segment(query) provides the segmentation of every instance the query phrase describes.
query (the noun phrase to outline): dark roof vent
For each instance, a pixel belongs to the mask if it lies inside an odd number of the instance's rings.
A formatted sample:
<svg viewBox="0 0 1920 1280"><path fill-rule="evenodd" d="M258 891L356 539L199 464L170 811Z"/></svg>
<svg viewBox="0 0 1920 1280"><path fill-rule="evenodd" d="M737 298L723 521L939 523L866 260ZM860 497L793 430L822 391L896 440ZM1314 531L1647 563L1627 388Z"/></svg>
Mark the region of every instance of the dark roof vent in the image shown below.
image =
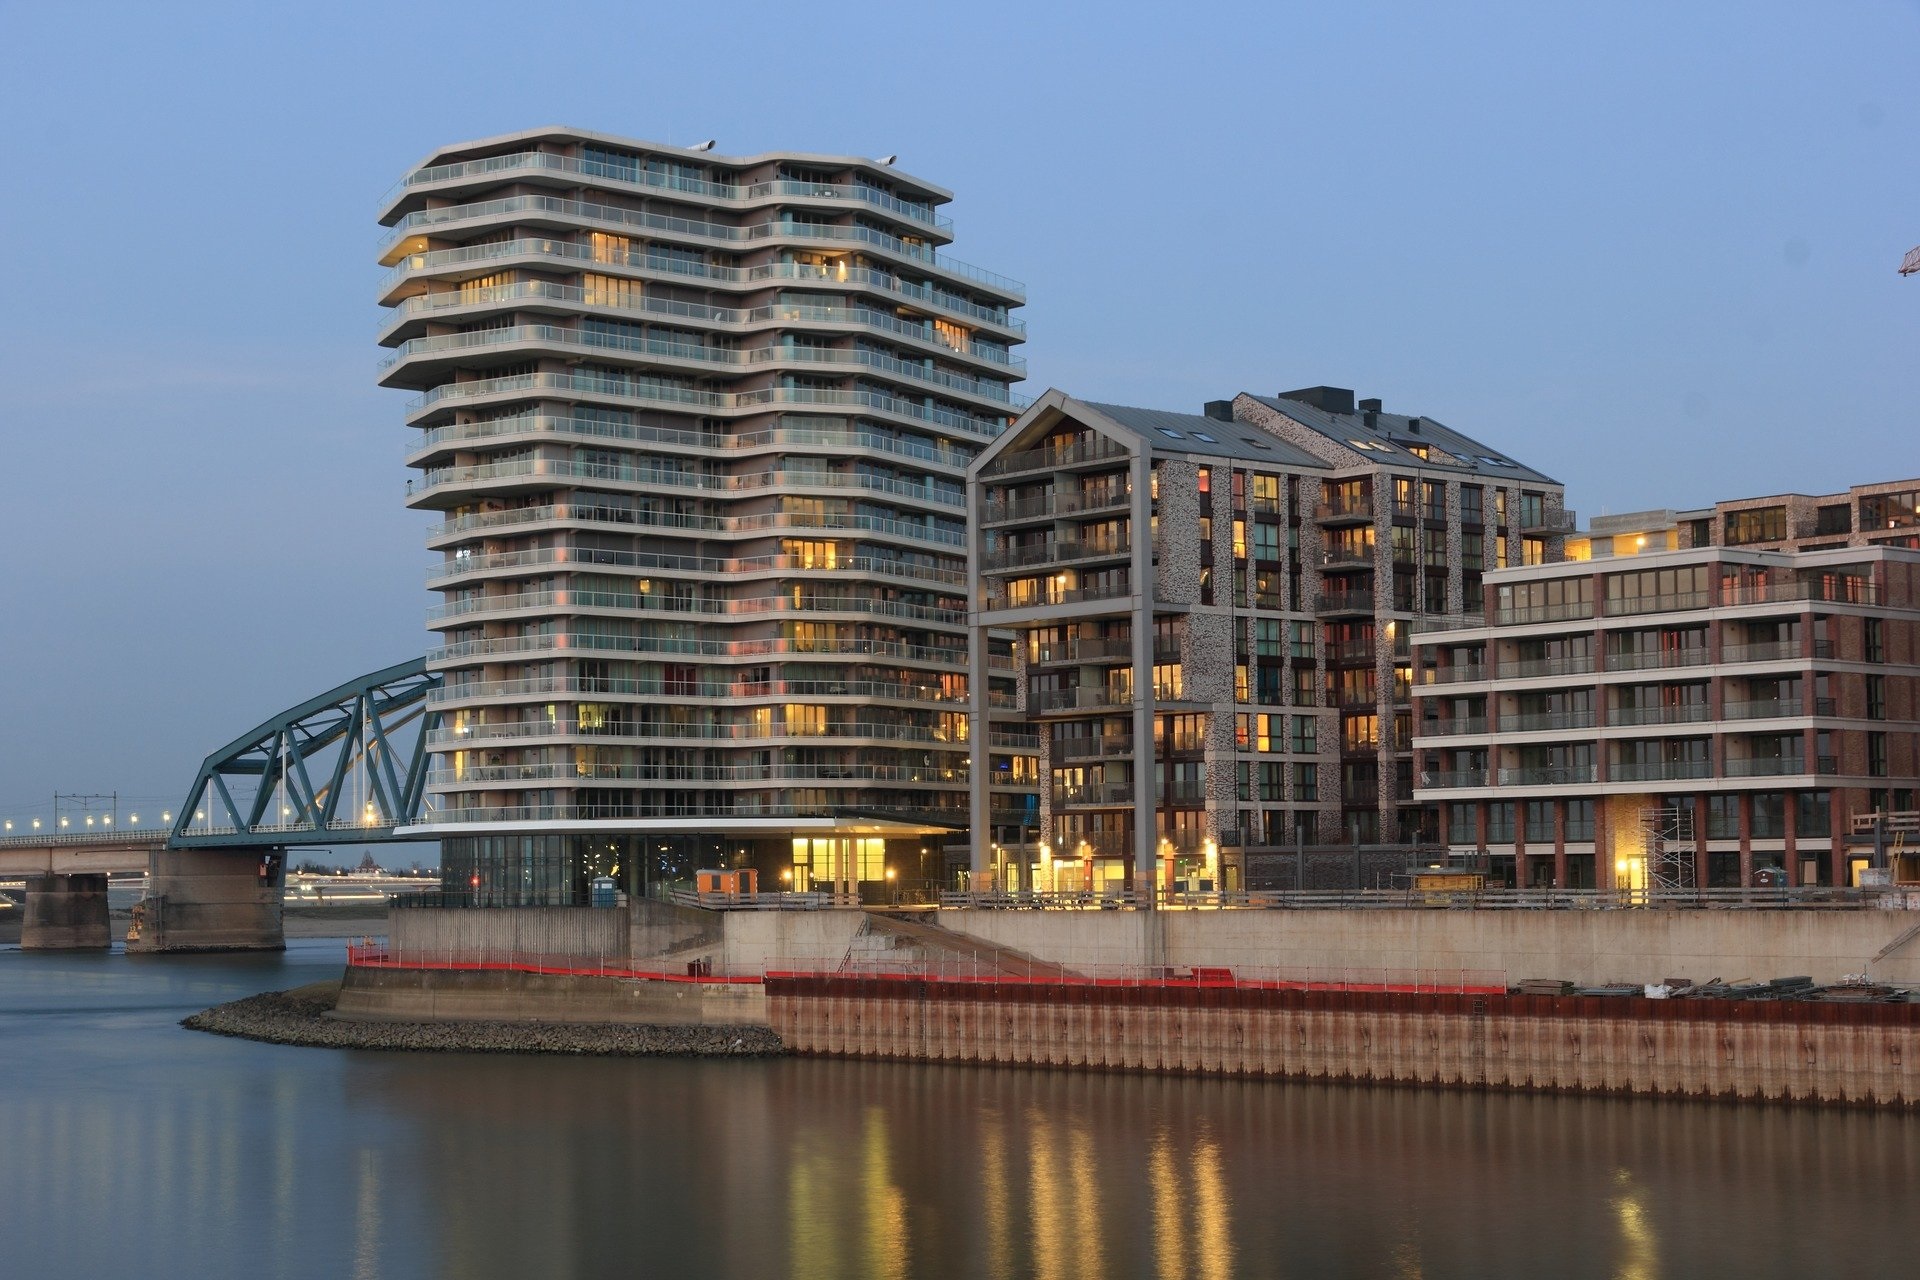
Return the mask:
<svg viewBox="0 0 1920 1280"><path fill-rule="evenodd" d="M1411 433L1418 434L1422 432L1422 417L1415 416L1408 419L1408 429Z"/></svg>
<svg viewBox="0 0 1920 1280"><path fill-rule="evenodd" d="M1362 401L1361 406L1361 415L1363 423L1367 430L1373 431L1378 429L1379 412L1377 407L1368 408L1367 404L1378 405L1378 401L1368 402Z"/></svg>
<svg viewBox="0 0 1920 1280"><path fill-rule="evenodd" d="M1363 411L1380 412L1383 408L1383 401L1377 397L1358 400L1358 408Z"/></svg>
<svg viewBox="0 0 1920 1280"><path fill-rule="evenodd" d="M1354 392L1350 389L1327 386L1317 386L1278 393L1278 399L1295 401L1309 404L1327 413L1351 415L1355 412Z"/></svg>
<svg viewBox="0 0 1920 1280"><path fill-rule="evenodd" d="M1232 401L1226 400L1214 400L1206 402L1203 407L1204 416L1222 422L1233 422Z"/></svg>

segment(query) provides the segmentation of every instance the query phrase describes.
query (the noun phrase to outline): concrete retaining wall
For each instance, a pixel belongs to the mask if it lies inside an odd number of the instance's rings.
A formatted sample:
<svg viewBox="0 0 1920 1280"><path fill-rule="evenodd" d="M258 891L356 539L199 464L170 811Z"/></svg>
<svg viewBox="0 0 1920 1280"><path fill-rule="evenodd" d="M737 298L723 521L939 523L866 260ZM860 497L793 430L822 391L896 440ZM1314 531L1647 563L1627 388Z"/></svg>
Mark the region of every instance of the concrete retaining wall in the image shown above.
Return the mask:
<svg viewBox="0 0 1920 1280"><path fill-rule="evenodd" d="M557 908L402 908L391 911L388 932L391 950L412 954L502 954L514 952L538 955L624 959L629 951L629 914L619 909Z"/></svg>
<svg viewBox="0 0 1920 1280"><path fill-rule="evenodd" d="M1140 912L942 911L939 921L948 928L1072 967L1157 965L1321 969L1459 970L1503 972L1509 982L1532 977L1565 979L1584 984L1657 981L1665 977L1749 979L1805 974L1825 983L1868 970L1877 981L1920 984L1920 936L1910 940L1880 964L1869 964L1877 952L1920 923L1920 914L1911 911L1723 910L1490 911L1410 910L1284 910Z"/></svg>
<svg viewBox="0 0 1920 1280"><path fill-rule="evenodd" d="M648 981L501 971L450 971L348 967L335 1013L355 1021L483 1021L688 1026L767 1025L765 989L757 984L714 984ZM623 920L624 913L603 912Z"/></svg>
<svg viewBox="0 0 1920 1280"><path fill-rule="evenodd" d="M768 984L772 1027L790 1049L803 1054L925 1061L1017 1064L1471 1088L1912 1106L1920 1099L1920 1005L1875 1006L1578 998L1101 987L1060 987L840 979L773 979Z"/></svg>

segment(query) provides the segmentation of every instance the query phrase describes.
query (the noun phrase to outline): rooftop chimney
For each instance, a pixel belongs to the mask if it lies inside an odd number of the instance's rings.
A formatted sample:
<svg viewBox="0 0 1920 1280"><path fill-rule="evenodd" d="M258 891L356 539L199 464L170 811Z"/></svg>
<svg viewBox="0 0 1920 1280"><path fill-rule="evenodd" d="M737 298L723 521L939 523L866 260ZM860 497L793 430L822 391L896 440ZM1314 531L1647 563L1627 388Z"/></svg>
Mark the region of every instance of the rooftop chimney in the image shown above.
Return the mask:
<svg viewBox="0 0 1920 1280"><path fill-rule="evenodd" d="M1350 389L1327 386L1313 387L1280 392L1277 398L1305 403L1329 413L1350 415L1355 412L1354 392Z"/></svg>
<svg viewBox="0 0 1920 1280"><path fill-rule="evenodd" d="M1222 422L1230 422L1234 421L1232 410L1232 400L1214 400L1206 402L1203 407L1204 416Z"/></svg>
<svg viewBox="0 0 1920 1280"><path fill-rule="evenodd" d="M1408 424L1408 429L1411 433L1418 434L1422 431L1422 418L1418 416L1409 417Z"/></svg>
<svg viewBox="0 0 1920 1280"><path fill-rule="evenodd" d="M1358 400L1358 408L1363 411L1380 412L1383 408L1383 402L1378 397Z"/></svg>

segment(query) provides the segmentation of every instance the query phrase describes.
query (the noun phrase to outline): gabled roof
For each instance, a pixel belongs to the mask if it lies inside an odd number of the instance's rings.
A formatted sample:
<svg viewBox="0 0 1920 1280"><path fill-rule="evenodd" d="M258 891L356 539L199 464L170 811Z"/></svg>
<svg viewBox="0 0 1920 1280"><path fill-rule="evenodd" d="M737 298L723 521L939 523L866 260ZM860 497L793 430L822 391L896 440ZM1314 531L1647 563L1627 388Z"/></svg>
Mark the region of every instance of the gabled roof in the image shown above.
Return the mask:
<svg viewBox="0 0 1920 1280"><path fill-rule="evenodd" d="M973 462L972 470L980 470L1001 454L1021 452L1059 416L1069 418L1117 439L1131 439L1151 454L1220 458L1282 467L1327 470L1329 466L1298 447L1250 423L1223 421L1206 416L1077 400L1056 388L1044 393Z"/></svg>
<svg viewBox="0 0 1920 1280"><path fill-rule="evenodd" d="M1531 481L1557 486L1559 482L1433 419L1376 411L1369 415L1363 412L1335 413L1307 401L1252 395L1248 397L1349 449L1358 449L1362 458L1381 465L1406 464L1428 469L1477 474L1492 479ZM1454 462L1431 457L1424 461L1410 454L1407 446L1426 444L1450 456Z"/></svg>
<svg viewBox="0 0 1920 1280"><path fill-rule="evenodd" d="M1069 404L1094 412L1147 442L1158 453L1221 457L1277 465L1327 470L1327 465L1301 449L1249 423L1219 420L1214 417L1069 399Z"/></svg>

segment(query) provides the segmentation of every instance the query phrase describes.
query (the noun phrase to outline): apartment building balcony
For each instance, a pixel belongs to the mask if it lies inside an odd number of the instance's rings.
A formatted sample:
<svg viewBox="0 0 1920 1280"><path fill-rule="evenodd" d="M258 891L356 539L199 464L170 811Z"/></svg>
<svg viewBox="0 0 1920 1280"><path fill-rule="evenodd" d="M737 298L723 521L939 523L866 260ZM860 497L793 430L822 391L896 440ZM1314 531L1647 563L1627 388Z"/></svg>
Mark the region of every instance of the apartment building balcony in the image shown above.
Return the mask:
<svg viewBox="0 0 1920 1280"><path fill-rule="evenodd" d="M1315 614L1322 617L1345 616L1371 616L1375 610L1375 594L1371 587L1365 590L1323 591L1315 607Z"/></svg>
<svg viewBox="0 0 1920 1280"><path fill-rule="evenodd" d="M1737 701L1730 700L1723 703L1721 717L1727 720L1743 720L1802 717L1807 715L1831 717L1836 713L1835 699L1829 698L1807 699L1797 696L1780 698Z"/></svg>
<svg viewBox="0 0 1920 1280"><path fill-rule="evenodd" d="M1134 740L1130 735L1122 736L1101 735L1092 737L1059 739L1052 744L1052 756L1057 760L1115 759L1132 759L1134 755Z"/></svg>
<svg viewBox="0 0 1920 1280"><path fill-rule="evenodd" d="M1642 652L1611 652L1606 655L1606 672L1675 669L1711 665L1711 655L1704 646L1680 649L1667 649Z"/></svg>
<svg viewBox="0 0 1920 1280"><path fill-rule="evenodd" d="M1703 723L1711 720L1711 708L1705 702L1695 703L1631 707L1610 707L1606 714L1607 727L1630 727Z"/></svg>
<svg viewBox="0 0 1920 1280"><path fill-rule="evenodd" d="M1641 763L1615 762L1608 766L1607 782L1641 782L1695 780L1712 777L1712 762L1704 760Z"/></svg>
<svg viewBox="0 0 1920 1280"><path fill-rule="evenodd" d="M1591 654L1534 659L1500 661L1497 668L1498 677L1502 679L1522 679L1587 674L1595 671L1595 660Z"/></svg>
<svg viewBox="0 0 1920 1280"><path fill-rule="evenodd" d="M1131 785L1116 783L1069 785L1053 787L1051 799L1053 808L1074 807L1089 807L1131 805L1135 796Z"/></svg>
<svg viewBox="0 0 1920 1280"><path fill-rule="evenodd" d="M1604 603L1607 618L1658 613L1696 611L1706 608L1713 603L1713 593L1709 591L1697 591L1669 595L1610 598Z"/></svg>
<svg viewBox="0 0 1920 1280"><path fill-rule="evenodd" d="M1132 645L1130 638L1116 638L1075 638L1060 642L1039 644L1033 651L1032 659L1036 664L1045 665L1075 662L1131 661Z"/></svg>
<svg viewBox="0 0 1920 1280"><path fill-rule="evenodd" d="M876 293L939 312L972 325L993 329L1008 342L1025 341L1026 322L1008 314L1003 305L984 305L932 283L920 284L878 268L771 263L742 268L694 262L642 250L610 255L594 247L559 238L525 237L512 240L413 253L398 261L379 286L379 302L390 306L426 291L430 281L463 282L517 266L546 271L589 271L618 278L669 283L695 278L705 288L750 294L790 283Z"/></svg>
<svg viewBox="0 0 1920 1280"><path fill-rule="evenodd" d="M1131 708L1137 704L1131 691L1096 687L1081 687L1072 689L1041 691L1030 696L1028 709L1031 714L1050 714L1086 710L1104 710L1118 708Z"/></svg>
<svg viewBox="0 0 1920 1280"><path fill-rule="evenodd" d="M1109 463L1131 458L1131 449L1125 442L1105 436L1089 435L1064 447L1039 449L1001 455L988 464L981 473L983 477L995 477L1030 472L1070 468L1095 463Z"/></svg>
<svg viewBox="0 0 1920 1280"><path fill-rule="evenodd" d="M998 612L1129 599L1133 593L1129 584L1122 584L1080 588L1057 588L1038 593L1031 599L1014 599L1003 592L989 592L985 602L985 611Z"/></svg>
<svg viewBox="0 0 1920 1280"><path fill-rule="evenodd" d="M1503 768L1496 771L1494 785L1506 787L1571 785L1593 783L1596 779L1596 767L1592 764Z"/></svg>
<svg viewBox="0 0 1920 1280"><path fill-rule="evenodd" d="M1805 759L1798 755L1788 756L1736 757L1723 760L1723 776L1730 778L1763 777L1797 775L1809 772Z"/></svg>
<svg viewBox="0 0 1920 1280"><path fill-rule="evenodd" d="M1725 586L1719 590L1719 602L1728 607L1766 604L1819 602L1875 605L1881 601L1877 587L1871 580L1855 577L1799 581L1767 582Z"/></svg>
<svg viewBox="0 0 1920 1280"><path fill-rule="evenodd" d="M990 501L983 505L981 519L984 524L995 524L1051 520L1058 517L1088 515L1127 508L1131 501L1131 494L1124 487L1102 488L1089 491L1068 491L1027 498Z"/></svg>
<svg viewBox="0 0 1920 1280"><path fill-rule="evenodd" d="M568 718L499 723L470 723L428 730L428 744L456 749L581 739L595 741L738 743L803 745L825 739L865 742L903 742L961 751L967 744L933 727L864 721L837 722L799 727L745 723L699 723L611 721L584 724Z"/></svg>
<svg viewBox="0 0 1920 1280"><path fill-rule="evenodd" d="M1422 673L1422 683L1429 685L1458 683L1481 682L1490 678L1490 668L1483 664L1462 664L1441 666L1424 669Z"/></svg>
<svg viewBox="0 0 1920 1280"><path fill-rule="evenodd" d="M1431 737L1482 734L1489 731L1489 720L1484 716L1444 717L1426 721L1421 724L1416 736Z"/></svg>
<svg viewBox="0 0 1920 1280"><path fill-rule="evenodd" d="M648 699L734 702L765 699L861 698L964 706L968 701L967 694L947 691L938 686L870 681L810 680L730 681L640 679L619 677L566 677L557 676L502 680L475 680L448 683L427 693L428 703L438 706L561 695L593 701L644 698Z"/></svg>
<svg viewBox="0 0 1920 1280"><path fill-rule="evenodd" d="M1315 522L1325 525L1347 525L1373 522L1375 516L1373 499L1371 495L1354 498L1343 498L1317 504L1312 511Z"/></svg>
<svg viewBox="0 0 1920 1280"><path fill-rule="evenodd" d="M378 340L382 346L412 349L409 343L423 339L427 323L458 324L497 312L548 314L559 316L602 315L660 320L677 328L719 332L735 338L771 331L811 330L830 333L873 334L911 344L926 355L975 364L980 371L1024 377L1027 361L1000 344L952 341L929 320L915 320L863 306L780 304L730 308L661 298L639 290L615 290L543 281L520 281L506 284L458 287L399 299L385 318Z"/></svg>
<svg viewBox="0 0 1920 1280"><path fill-rule="evenodd" d="M1492 785L1492 770L1480 769L1426 771L1419 775L1418 784L1421 789L1451 789L1487 787Z"/></svg>
<svg viewBox="0 0 1920 1280"><path fill-rule="evenodd" d="M1577 530L1577 512L1569 510L1558 512L1523 512L1515 522L1518 529L1524 533L1566 534Z"/></svg>
<svg viewBox="0 0 1920 1280"><path fill-rule="evenodd" d="M935 548L964 546L964 534L938 525L845 512L776 512L742 516L726 516L640 511L605 506L588 501L563 502L459 516L427 527L429 549L437 549L476 537L490 537L558 531L578 526L688 533L709 537L752 539L777 530L799 534L856 531L878 538L903 540L907 545L930 544Z"/></svg>
<svg viewBox="0 0 1920 1280"><path fill-rule="evenodd" d="M1584 620L1595 617L1592 602L1565 602L1561 603L1491 610L1490 618L1491 624L1498 627Z"/></svg>
<svg viewBox="0 0 1920 1280"><path fill-rule="evenodd" d="M987 442L1001 432L1009 419L1005 417L986 418L874 391L775 387L743 392L723 392L679 385L668 379L644 376L617 378L577 371L504 375L432 387L408 403L408 423L417 427L440 425L427 420L465 406L475 408L542 397L546 392L617 407L640 405L703 412L718 416L756 416L793 406L838 408L877 417L903 419L910 426L926 423Z"/></svg>
<svg viewBox="0 0 1920 1280"><path fill-rule="evenodd" d="M1352 548L1336 547L1327 549L1323 554L1322 561L1323 565L1330 568L1345 567L1371 567L1376 561L1373 547L1361 548Z"/></svg>
<svg viewBox="0 0 1920 1280"><path fill-rule="evenodd" d="M464 186L489 186L505 181L549 184L562 188L596 186L645 194L665 192L674 199L721 207L743 208L793 200L855 202L908 221L946 240L953 223L930 204L908 201L862 182L821 183L782 179L746 185L720 184L667 171L655 172L638 165L615 164L537 151L518 151L507 154L417 169L404 176L384 197L382 223L390 226L405 218L404 206L430 193L443 196Z"/></svg>
<svg viewBox="0 0 1920 1280"><path fill-rule="evenodd" d="M1156 796L1159 801L1170 804L1193 805L1204 803L1207 799L1207 782L1203 779L1182 779L1163 780L1156 787Z"/></svg>
<svg viewBox="0 0 1920 1280"><path fill-rule="evenodd" d="M1801 641L1767 642L1723 645L1721 661L1726 664L1773 662L1803 662L1808 660L1808 651ZM1811 655L1815 660L1832 658L1832 644L1827 641L1815 641L1811 647Z"/></svg>
<svg viewBox="0 0 1920 1280"><path fill-rule="evenodd" d="M1502 714L1498 717L1497 732L1510 733L1583 729L1595 727L1596 713L1589 708L1584 709L1518 714Z"/></svg>
<svg viewBox="0 0 1920 1280"><path fill-rule="evenodd" d="M941 253L931 245L907 240L878 228L860 225L802 223L780 218L745 224L708 222L558 196L516 195L478 202L417 210L402 216L393 226L380 257L387 262L408 251L410 238L428 233L440 238L472 238L503 227L608 230L627 237L639 232L649 240L670 240L737 253L757 245L800 244L810 248L822 244L845 246L848 252L876 252L901 261L916 270L943 275L965 287L981 288L1012 305L1026 301L1024 283Z"/></svg>
<svg viewBox="0 0 1920 1280"><path fill-rule="evenodd" d="M1030 545L998 549L982 553L981 564L982 570L995 571L1037 565L1057 565L1101 559L1131 558L1133 548L1129 540L1115 538L1081 540L1056 539Z"/></svg>

